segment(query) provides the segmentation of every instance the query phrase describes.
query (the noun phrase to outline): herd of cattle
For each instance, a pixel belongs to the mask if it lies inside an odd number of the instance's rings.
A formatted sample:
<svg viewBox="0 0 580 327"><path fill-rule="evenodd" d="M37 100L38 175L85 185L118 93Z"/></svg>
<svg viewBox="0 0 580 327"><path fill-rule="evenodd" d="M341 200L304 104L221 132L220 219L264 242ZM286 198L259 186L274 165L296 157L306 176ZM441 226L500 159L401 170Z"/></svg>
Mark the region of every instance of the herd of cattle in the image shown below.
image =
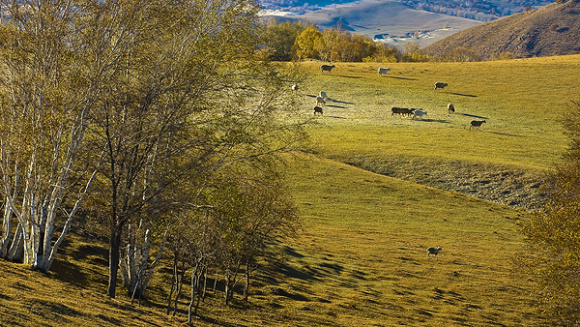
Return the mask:
<svg viewBox="0 0 580 327"><path fill-rule="evenodd" d="M428 115L424 109L396 107L391 108L392 113L391 116L412 117L411 119L420 118L423 116ZM314 109L314 115L323 115L323 107L326 103L327 95L325 91L321 91L316 98L316 103ZM484 120L472 120L469 125L469 129L476 128L480 128L482 124L487 122ZM332 69L335 68L335 65L328 65L324 64L320 66L321 75L325 72L331 73ZM436 82L434 85L434 91L440 90L443 91L449 84L441 82ZM379 67L377 71L378 76L386 76L391 69L389 68ZM447 107L448 111L450 114L455 112L455 106L450 102ZM294 84L292 87L292 92L296 92L298 89L298 84Z"/></svg>

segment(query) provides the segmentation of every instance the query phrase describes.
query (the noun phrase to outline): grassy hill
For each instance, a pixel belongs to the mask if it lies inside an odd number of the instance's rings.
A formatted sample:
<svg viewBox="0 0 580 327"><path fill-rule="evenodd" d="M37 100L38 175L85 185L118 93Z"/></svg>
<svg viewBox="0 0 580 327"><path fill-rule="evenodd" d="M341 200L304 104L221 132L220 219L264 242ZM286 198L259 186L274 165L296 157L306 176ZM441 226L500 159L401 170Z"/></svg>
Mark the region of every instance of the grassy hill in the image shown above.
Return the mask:
<svg viewBox="0 0 580 327"><path fill-rule="evenodd" d="M572 100L579 99L580 69L578 56L567 56L507 61L456 64L452 63L391 64L391 71L387 77L376 77L377 64L338 64L331 77L318 74L306 87L316 93L315 89L324 89L329 95L323 122L314 133L319 139L320 151L329 157L378 173L422 183L443 189L459 191L508 205L530 208L538 208L539 181L546 170L555 166L567 145L559 121ZM429 113L422 119L414 120L390 116L392 106L422 108ZM469 131L467 126L472 119L487 120L481 130ZM446 81L449 85L444 92L433 92L433 83L437 81ZM446 105L453 102L457 111L449 115ZM305 97L305 106L311 104L309 97ZM312 64L312 75L317 68Z"/></svg>
<svg viewBox="0 0 580 327"><path fill-rule="evenodd" d="M526 214L470 197L420 186L375 174L333 161L311 157L302 157L291 164L294 193L304 219L304 232L286 248L284 261L273 264L270 272L259 277L252 286L253 291L248 304L238 299L229 309L222 306L221 293L211 293L199 311L203 318L196 320L195 326L349 326L355 324L363 326L421 325L430 326L487 326L500 322L506 326L537 325L542 319L534 312L526 281L515 282L511 275L510 257L518 248L521 239L517 234L518 221L526 219ZM92 252L85 258L82 253L95 250L93 241L75 239L66 249L68 256L65 262L59 262L53 275L44 276L12 263L2 263L0 278L0 326L181 326L186 319L186 300L181 301L177 317L165 316L161 280L155 281L150 300L140 307L122 295L113 301L104 296L106 267L96 262ZM426 246L443 246L438 260L426 259Z"/></svg>
<svg viewBox="0 0 580 327"><path fill-rule="evenodd" d="M201 307L195 326L495 326L547 326L539 312L528 279L513 272L512 259L523 243L518 230L531 214L505 201L537 200L543 173L557 164L567 144L558 120L580 93L580 55L475 63L393 63L388 77L377 77L377 63L338 64L331 74L320 75L317 63L301 63L306 79L300 82L301 92L295 96L306 116L314 118L312 133L315 144L310 154L301 154L288 159L288 176L304 225L299 237L283 246L279 261L268 262L255 278L248 303L236 296L231 307L223 307L222 291L211 292ZM160 274L153 282L147 299L139 306L121 294L116 300L106 298L106 243L97 238L78 235L66 242L53 272L45 276L14 263L0 262L0 326L182 326L186 320L187 298L182 299L177 317L166 316L164 308L168 285L167 275ZM419 120L391 116L391 106L424 108L429 114ZM322 89L330 95L322 117L313 115L314 95ZM471 131L465 126L475 117L488 121L480 130ZM443 246L438 260L426 258L426 247ZM445 92L433 92L433 83L441 80L450 84ZM445 107L451 101L457 110L450 115ZM496 194L497 202L481 199ZM474 193L461 189L470 186Z"/></svg>
<svg viewBox="0 0 580 327"><path fill-rule="evenodd" d="M580 32L580 0L568 0L566 1L559 1L536 10L532 10L506 17L464 30L460 32L426 47L423 51L436 57L444 57L449 52L459 48L473 49L481 55L482 59L497 58L503 52L509 52L516 58L539 56L550 56L580 53L580 42L578 36Z"/></svg>

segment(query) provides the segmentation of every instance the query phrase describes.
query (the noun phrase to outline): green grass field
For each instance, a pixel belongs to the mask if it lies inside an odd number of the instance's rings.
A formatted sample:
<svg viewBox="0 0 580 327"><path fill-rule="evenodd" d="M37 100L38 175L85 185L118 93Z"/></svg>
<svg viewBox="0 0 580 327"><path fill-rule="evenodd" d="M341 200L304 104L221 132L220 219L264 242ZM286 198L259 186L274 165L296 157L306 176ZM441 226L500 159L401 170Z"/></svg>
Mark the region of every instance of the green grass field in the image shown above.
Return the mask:
<svg viewBox="0 0 580 327"><path fill-rule="evenodd" d="M313 77L305 83L301 99L306 109L315 102L311 96L322 90L326 91L330 98L325 109L325 118L315 132L324 155L341 158L346 153L373 156L415 156L448 160L462 160L471 162L504 164L533 169L547 169L557 163L566 146L559 121L571 102L580 98L580 60L577 55L553 58L540 58L506 61L468 63L410 63L388 64L392 71L385 77L377 77L376 70L379 64L338 64L331 74L320 75L317 64L311 64L306 68ZM391 117L392 106L424 108L429 114L416 121ZM466 128L472 119L486 119L480 132L470 132ZM439 81L449 83L444 92L433 92L433 84ZM453 103L457 111L449 115L446 108L448 103Z"/></svg>
<svg viewBox="0 0 580 327"><path fill-rule="evenodd" d="M302 63L305 78L296 97L305 114L312 116L315 94L322 89L330 95L322 117L316 117L311 129L316 151L291 157L288 163L288 177L304 226L297 238L285 245L284 261L270 263L269 269L256 275L248 304L238 296L231 307L223 307L220 293L211 292L199 311L203 318L195 321L196 326L547 326L538 310L529 280L513 271L512 258L524 246L518 228L531 216L529 212L448 190L439 189L375 173L394 170L394 164L416 178L434 174L443 179L447 166L486 171L541 173L557 165L567 145L559 120L571 101L580 98L580 56L559 57L477 63L424 63L390 64L391 71L387 77L376 77L377 64L339 64L330 75L321 75L316 63ZM186 298L180 303L181 310L176 317L164 316L164 279L153 280L149 301L139 308L122 295L113 301L105 297L106 269L103 263L102 243L76 237L63 247L63 255L49 276L31 272L17 264L1 263L0 273L0 326L182 326L186 320ZM429 113L422 119L391 117L391 106L423 108ZM470 131L465 127L476 116L488 121L480 130ZM438 260L426 258L428 246L443 246ZM450 84L445 92L433 92L433 85L437 80ZM451 102L457 107L455 114L447 114L446 105ZM42 295L34 295L30 289L38 289Z"/></svg>

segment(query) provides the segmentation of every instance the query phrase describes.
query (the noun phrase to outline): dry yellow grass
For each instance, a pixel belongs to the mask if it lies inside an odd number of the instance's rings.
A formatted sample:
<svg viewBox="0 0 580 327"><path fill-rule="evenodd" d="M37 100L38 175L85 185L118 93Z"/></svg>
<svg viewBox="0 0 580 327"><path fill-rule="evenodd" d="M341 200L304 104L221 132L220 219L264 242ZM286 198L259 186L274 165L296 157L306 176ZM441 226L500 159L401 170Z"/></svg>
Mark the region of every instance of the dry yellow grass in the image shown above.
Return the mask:
<svg viewBox="0 0 580 327"><path fill-rule="evenodd" d="M194 325L199 326L547 326L537 309L528 279L512 272L511 257L523 244L518 230L521 222L529 218L529 213L454 192L440 190L383 176L339 162L364 157L375 159L379 167L384 158L411 158L441 164L453 161L484 165L491 164L532 171L544 171L557 163L567 143L557 121L571 99L579 94L580 56L480 63L460 63L392 64L389 77L377 78L375 69L380 64L338 64L332 75L320 75L315 64L303 64L308 76L297 99L304 106L304 115L312 115L313 95L323 89L330 95L323 117L317 117L318 124L311 129L317 144L317 155L300 155L288 163L289 181L304 223L304 229L296 239L284 245L283 261L265 263L262 271L255 277L249 302L245 303L236 295L231 307L224 307L221 292L209 294ZM166 316L163 309L167 287L166 278L154 279L147 301L140 308L123 295L114 300L106 299L106 251L102 242L75 237L67 243L53 273L44 276L13 263L0 262L0 326L176 326L185 324L186 299L180 301L180 311L176 317ZM390 117L390 106L422 107L430 113L419 121ZM470 132L463 127L474 116L488 118L488 123L480 131ZM443 246L438 260L427 259L425 249L430 246ZM443 80L450 84L446 92L433 93L432 83ZM449 115L444 107L453 101L458 111ZM413 174L429 174L429 171L417 171Z"/></svg>
<svg viewBox="0 0 580 327"><path fill-rule="evenodd" d="M437 190L378 175L340 163L314 157L301 157L290 163L293 190L305 225L300 237L286 245L285 260L270 264L269 269L256 276L250 301L244 304L237 296L232 307L224 307L220 292L211 294L201 308L202 319L196 320L195 326L386 326L401 325L424 326L488 326L493 325L516 326L540 326L543 319L535 312L528 281L512 276L510 258L522 243L517 224L528 217L526 213L455 193ZM112 301L104 296L106 267L95 256L103 244L94 241L90 246L81 239L76 238L66 247L67 261L58 265L54 275L46 276L28 270L17 264L3 263L0 295L1 325L24 325L29 321L35 326L104 326L117 325L140 326L175 326L186 322L184 298L176 318L163 315L163 281L157 280L148 302L139 307L124 296ZM428 246L443 246L438 260L425 258ZM91 255L81 256L88 249Z"/></svg>

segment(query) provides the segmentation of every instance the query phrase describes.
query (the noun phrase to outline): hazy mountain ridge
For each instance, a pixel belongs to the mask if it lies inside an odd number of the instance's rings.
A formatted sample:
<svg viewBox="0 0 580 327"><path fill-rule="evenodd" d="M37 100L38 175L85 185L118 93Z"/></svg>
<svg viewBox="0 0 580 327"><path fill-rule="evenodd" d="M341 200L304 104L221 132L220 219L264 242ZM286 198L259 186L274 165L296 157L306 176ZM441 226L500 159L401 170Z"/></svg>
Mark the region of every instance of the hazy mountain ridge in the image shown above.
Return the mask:
<svg viewBox="0 0 580 327"><path fill-rule="evenodd" d="M271 11L285 12L295 14L303 14L309 11L319 10L324 7L332 5L341 4L352 3L354 0L336 0L316 1L316 3L312 4L312 1L302 0L259 0L261 7L266 10Z"/></svg>
<svg viewBox="0 0 580 327"><path fill-rule="evenodd" d="M457 49L468 49L473 53L480 55L481 59L497 58L503 53L508 53L516 58L521 58L537 56L548 56L574 54L580 53L580 5L580 0L570 0L551 4L536 10L532 10L502 18L497 20L467 29L426 47L425 52L436 57L443 57L448 53Z"/></svg>
<svg viewBox="0 0 580 327"><path fill-rule="evenodd" d="M552 2L541 0L529 0L516 2L504 0L482 1L469 0L465 1L443 0L444 1L422 0L408 0L403 2L415 9L471 19L486 22L516 13L522 12L527 8L539 8Z"/></svg>
<svg viewBox="0 0 580 327"><path fill-rule="evenodd" d="M426 11L434 13L460 17L470 19L487 22L501 17L524 11L527 7L534 8L539 8L552 2L545 0L522 0L518 1L500 0L466 0L462 1L454 0L401 0L400 3L404 4L413 9ZM360 1L346 0L329 0L317 1L313 5L312 1L306 0L260 0L259 2L264 9L270 11L284 12L288 14L296 15L300 15L325 8L334 8L338 6L350 5L355 6L361 3L372 3L378 1L372 1L364 0Z"/></svg>

